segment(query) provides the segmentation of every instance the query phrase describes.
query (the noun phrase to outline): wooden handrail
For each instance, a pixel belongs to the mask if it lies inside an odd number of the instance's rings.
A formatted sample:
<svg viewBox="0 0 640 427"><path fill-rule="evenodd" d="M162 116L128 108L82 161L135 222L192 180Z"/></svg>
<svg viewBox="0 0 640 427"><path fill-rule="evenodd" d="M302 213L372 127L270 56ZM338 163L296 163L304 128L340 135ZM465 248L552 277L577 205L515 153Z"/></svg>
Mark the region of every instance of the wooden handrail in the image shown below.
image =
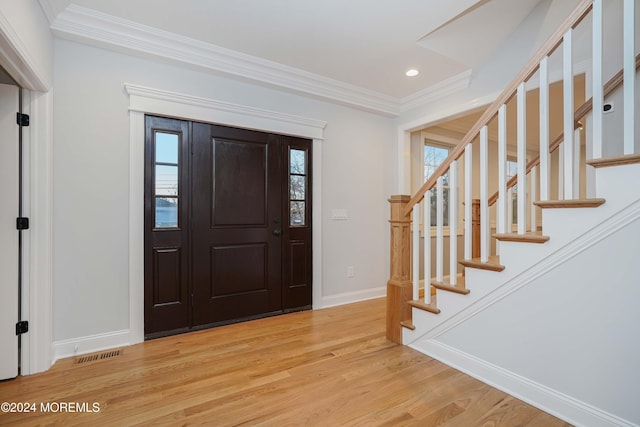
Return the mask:
<svg viewBox="0 0 640 427"><path fill-rule="evenodd" d="M612 77L603 87L603 96L605 97L609 95L623 83L623 71L622 69ZM578 122L592 111L592 98L588 98L574 113L575 125L574 129L576 129L582 125ZM564 140L564 132L561 132L551 143L549 146L549 153L555 152ZM526 173L529 173L533 167L537 166L540 162L540 156L538 155L526 164ZM507 182L506 189L512 188L517 182L517 173ZM489 207L495 204L499 196L497 190L488 200ZM636 57L636 72L640 67L640 53Z"/></svg>
<svg viewBox="0 0 640 427"><path fill-rule="evenodd" d="M592 0L582 0L574 10L539 49L501 94L486 110L451 153L412 197L406 207L404 214L408 216L415 205L423 199L426 192L430 190L436 184L437 178L443 175L449 168L452 162L460 157L466 148L477 136L481 128L487 124L497 113L500 106L507 103L514 95L518 86L523 82L528 80L538 69L541 61L544 57L550 55L562 42L563 37L568 30L576 27L590 11L592 7Z"/></svg>

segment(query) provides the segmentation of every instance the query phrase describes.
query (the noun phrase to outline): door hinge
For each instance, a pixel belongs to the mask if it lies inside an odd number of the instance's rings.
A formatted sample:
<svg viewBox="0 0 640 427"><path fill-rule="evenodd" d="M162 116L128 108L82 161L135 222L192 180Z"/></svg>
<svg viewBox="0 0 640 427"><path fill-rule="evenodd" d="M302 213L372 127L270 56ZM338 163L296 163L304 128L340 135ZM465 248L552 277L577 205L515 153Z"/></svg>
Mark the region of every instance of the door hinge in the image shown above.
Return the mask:
<svg viewBox="0 0 640 427"><path fill-rule="evenodd" d="M30 118L31 117L27 114L23 114L18 112L17 115L17 124L20 126L25 127L29 126Z"/></svg>
<svg viewBox="0 0 640 427"><path fill-rule="evenodd" d="M16 335L20 335L28 332L28 321L21 321L16 323Z"/></svg>
<svg viewBox="0 0 640 427"><path fill-rule="evenodd" d="M25 217L18 217L16 220L16 226L17 230L25 230L29 229L29 218Z"/></svg>

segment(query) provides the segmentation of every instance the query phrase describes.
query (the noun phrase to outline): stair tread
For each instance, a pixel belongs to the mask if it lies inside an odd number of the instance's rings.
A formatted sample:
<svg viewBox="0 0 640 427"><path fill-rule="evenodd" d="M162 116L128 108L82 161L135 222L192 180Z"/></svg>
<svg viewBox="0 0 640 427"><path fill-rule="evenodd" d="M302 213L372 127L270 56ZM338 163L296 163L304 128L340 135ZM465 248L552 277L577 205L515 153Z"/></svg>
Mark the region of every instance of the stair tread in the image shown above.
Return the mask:
<svg viewBox="0 0 640 427"><path fill-rule="evenodd" d="M497 240L502 241L522 242L531 243L543 243L549 240L549 236L544 235L540 232L536 231L523 234L511 233L497 233L493 235Z"/></svg>
<svg viewBox="0 0 640 427"><path fill-rule="evenodd" d="M405 327L411 330L415 330L416 328L414 324L410 321L409 320L405 320L400 322L401 326Z"/></svg>
<svg viewBox="0 0 640 427"><path fill-rule="evenodd" d="M605 199L601 198L592 198L590 199L581 199L559 200L537 201L533 204L542 208L588 208L597 207L605 203Z"/></svg>
<svg viewBox="0 0 640 427"><path fill-rule="evenodd" d="M452 292L466 295L470 293L470 290L465 288L465 277L461 274L457 274L457 282L455 285L451 285L450 276L443 277L443 281L439 282L432 278L431 284L435 289L439 289Z"/></svg>
<svg viewBox="0 0 640 427"><path fill-rule="evenodd" d="M480 258L475 258L467 260L463 260L458 262L465 267L473 268L482 269L500 272L504 270L505 266L501 265L500 262L499 256L490 256L487 263L482 262Z"/></svg>
<svg viewBox="0 0 640 427"><path fill-rule="evenodd" d="M609 167L622 165L629 164L640 163L640 154L630 154L626 155L596 159L586 161L586 164L590 165L597 168L600 167Z"/></svg>
<svg viewBox="0 0 640 427"><path fill-rule="evenodd" d="M424 300L413 300L408 302L410 306L430 312L434 314L439 314L441 309L437 308L435 297L431 297L431 304L426 304L425 305Z"/></svg>

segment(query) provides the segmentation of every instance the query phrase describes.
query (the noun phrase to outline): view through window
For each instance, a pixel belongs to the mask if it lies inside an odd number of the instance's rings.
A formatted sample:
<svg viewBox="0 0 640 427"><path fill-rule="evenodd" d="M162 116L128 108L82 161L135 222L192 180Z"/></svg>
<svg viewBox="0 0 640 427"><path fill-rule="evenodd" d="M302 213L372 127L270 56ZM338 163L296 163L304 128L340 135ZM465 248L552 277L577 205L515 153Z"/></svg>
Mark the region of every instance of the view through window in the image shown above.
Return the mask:
<svg viewBox="0 0 640 427"><path fill-rule="evenodd" d="M425 181L431 177L435 171L449 155L450 149L446 146L429 143L425 143L424 148L424 179ZM449 187L449 175L447 172L443 177L443 226L449 226ZM431 213L430 211L431 226L436 226L437 218L437 196L434 186L434 190L430 192L430 199Z"/></svg>

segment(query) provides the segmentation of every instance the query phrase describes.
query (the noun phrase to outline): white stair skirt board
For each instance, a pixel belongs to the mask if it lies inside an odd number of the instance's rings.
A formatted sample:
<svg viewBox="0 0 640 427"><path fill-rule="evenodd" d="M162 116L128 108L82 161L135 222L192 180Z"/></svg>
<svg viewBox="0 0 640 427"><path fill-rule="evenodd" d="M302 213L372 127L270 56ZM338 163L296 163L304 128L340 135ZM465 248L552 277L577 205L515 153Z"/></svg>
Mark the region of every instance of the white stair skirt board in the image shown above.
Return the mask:
<svg viewBox="0 0 640 427"><path fill-rule="evenodd" d="M548 413L578 426L603 427L633 427L637 425L552 389L466 353L435 340L428 340L409 346L416 350L428 355L452 367L539 408Z"/></svg>
<svg viewBox="0 0 640 427"><path fill-rule="evenodd" d="M541 245L518 242L504 242L501 262L507 268L499 273L475 269L466 269L466 286L472 292L468 295L445 296L437 301L442 314L436 316L413 308L413 323L417 328L413 331L403 331L404 343L422 352L576 425L593 426L630 426L635 424L584 402L514 373L444 344L441 340L446 339L459 327L473 325L474 317L482 315L508 297L516 295L516 291L528 289L532 293L535 289L527 285L538 283L541 278L555 271L618 233L627 229L636 230L640 215L640 190L619 185L625 176L640 176L640 164L606 168L606 172L597 174L599 195L608 201L599 208L543 209L543 224L552 223L558 234L550 234L551 240ZM616 286L621 285L620 280L616 279ZM560 223L566 224L563 232ZM552 298L551 294L542 298Z"/></svg>

